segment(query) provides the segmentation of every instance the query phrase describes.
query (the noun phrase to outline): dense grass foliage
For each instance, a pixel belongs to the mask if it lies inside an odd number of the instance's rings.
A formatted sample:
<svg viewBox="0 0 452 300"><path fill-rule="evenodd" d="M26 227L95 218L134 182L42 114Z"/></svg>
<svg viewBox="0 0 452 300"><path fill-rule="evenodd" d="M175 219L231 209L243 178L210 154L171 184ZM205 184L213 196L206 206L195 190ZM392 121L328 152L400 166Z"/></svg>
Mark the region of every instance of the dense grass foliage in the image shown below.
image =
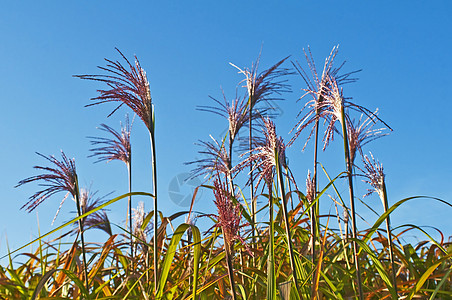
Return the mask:
<svg viewBox="0 0 452 300"><path fill-rule="evenodd" d="M391 228L390 214L409 202L424 199L439 202L447 209L451 209L448 202L437 198L415 196L404 199L387 199L385 176L382 165L372 154L364 154L363 146L389 133L391 129L375 112L360 106L344 96L347 84L355 82L354 72L340 73L343 65L334 66L336 47L325 61L322 72L318 72L308 50L306 67L296 61L290 66L287 57L265 71L258 72L259 59L248 69L237 68L243 75L243 95L232 100L214 101L213 106L200 106L198 109L224 117L229 129L225 136L199 143L201 159L188 163L195 165L193 176L204 176L206 182L195 189L190 209L167 216L158 211L155 122L159 110L153 105L147 76L137 59L134 65L118 50L123 61L106 60L107 65L99 68L103 75L82 75L76 77L97 81L104 88L89 106L110 102L125 104L140 118L150 133L152 177L148 193L135 191L105 199L79 187L74 160L62 153L62 162L53 156L42 156L48 165L35 167L41 174L24 179L18 185L39 182L43 189L31 196L25 208L33 210L49 197L75 198L77 217L18 249L9 250L8 263L0 268L0 299L357 299L452 299L452 246L440 231L441 240L435 240L421 228L412 224ZM131 126L127 119L124 127L118 131L102 123L101 129L108 137L92 137L93 153L101 161L122 160L128 168L128 185L132 186L131 162L133 149L130 144ZM290 90L285 77L298 74L306 85L302 89L304 105L297 120L277 119L272 103ZM384 213L368 228L357 228L355 201L359 198L355 193L356 185L367 185L370 194L380 197ZM307 138L301 144L314 149L313 172L306 170L307 178L295 178L285 153L288 147L298 147L298 139ZM331 176L317 158L318 149L328 147L335 135L340 135L345 150L336 157L345 159L343 172ZM118 201L128 201L125 228L116 223L119 233L113 232L106 208ZM204 189L218 210L215 214L196 214L195 200L199 189ZM276 123L287 122L294 124L292 139L287 143L278 135ZM148 197L154 204L153 211L146 213L140 203L132 208L133 195ZM105 231L105 240L101 242L87 241L82 233L96 228ZM424 235L424 241L412 245L403 238L415 231ZM198 218L210 219L214 225L201 231L196 224ZM319 207L325 203L335 208L335 212L323 216ZM337 185L344 181L349 189L345 192L339 192ZM49 234L59 233L59 238L45 241ZM37 244L35 252L24 251L31 244ZM328 179L323 186L319 184L320 175Z"/></svg>

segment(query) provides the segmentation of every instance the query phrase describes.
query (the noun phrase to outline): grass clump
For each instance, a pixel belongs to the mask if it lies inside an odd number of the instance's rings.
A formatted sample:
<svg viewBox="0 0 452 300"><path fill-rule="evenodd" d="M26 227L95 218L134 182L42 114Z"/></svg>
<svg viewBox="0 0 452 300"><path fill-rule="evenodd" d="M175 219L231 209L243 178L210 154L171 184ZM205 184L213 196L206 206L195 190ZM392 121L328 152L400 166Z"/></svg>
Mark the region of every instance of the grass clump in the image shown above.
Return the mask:
<svg viewBox="0 0 452 300"><path fill-rule="evenodd" d="M410 224L391 228L390 215L403 204L423 198L439 202L449 209L451 205L442 199L416 196L396 201L388 198L382 164L373 157L363 154L363 147L392 129L378 117L377 113L352 102L345 95L345 84L357 81L350 77L354 72L339 74L344 64L334 67L335 47L325 61L322 74L318 74L310 51L305 52L309 73L297 61L292 64L296 72L286 66L288 57L258 74L259 59L250 69L235 67L245 76L243 94L230 102L224 95L224 103L216 100L214 106L199 106L200 110L216 113L227 120L229 130L222 137L211 137L212 141L199 143L202 158L189 163L194 165L193 176L205 175L205 182L195 189L190 209L165 216L158 210L155 114L148 79L137 58L134 65L118 50L125 63L106 59L107 65L100 68L104 75L81 75L77 77L106 85L88 106L109 102L119 102L113 113L125 104L142 120L150 134L152 181L151 192L133 192L130 143L131 129L128 120L119 132L104 123L100 128L110 137L92 137L92 154L100 161L121 160L127 165L129 192L110 199L93 198L95 194L79 187L74 161L63 153L61 162L53 156L43 156L51 165L34 167L44 173L20 181L18 186L39 181L44 188L31 196L24 208L29 212L58 192L65 192L64 200L71 195L76 205L77 217L22 247L9 252L7 265L0 267L0 299L356 299L452 299L452 246L441 234L441 240L435 240L419 226ZM302 95L310 97L301 111L288 144L276 133L276 117L272 103L291 89L285 78L298 72L305 84ZM368 195L375 191L383 202L383 212L375 223L358 229L355 186L363 183L355 178L364 178L364 182L370 185ZM286 154L308 130L303 150L312 136L314 145L313 174L308 170L306 188L300 187ZM322 130L324 149L332 142L335 134L341 134L344 151L337 156L345 158L345 169L332 178L318 157ZM127 198L126 229L109 223L107 206ZM199 189L211 190L211 198L217 209L217 214L199 213L194 200ZM87 241L84 236L85 231L96 228L101 229L107 234L102 242ZM153 210L146 213L141 202L135 210L132 196L144 196L153 201ZM406 243L403 237L416 231L424 234L425 240L416 244ZM195 224L198 218L211 219L213 226L203 232ZM343 181L347 183L349 201L345 201L336 186ZM336 208L336 214L321 215L320 207L328 204ZM25 252L25 247L39 240L39 248L33 252ZM58 238L44 242L44 238L56 232L61 233ZM359 123L354 123L353 114L361 113ZM18 253L27 259L15 262ZM78 227L75 231L71 225L76 223ZM355 159L362 156L362 164Z"/></svg>

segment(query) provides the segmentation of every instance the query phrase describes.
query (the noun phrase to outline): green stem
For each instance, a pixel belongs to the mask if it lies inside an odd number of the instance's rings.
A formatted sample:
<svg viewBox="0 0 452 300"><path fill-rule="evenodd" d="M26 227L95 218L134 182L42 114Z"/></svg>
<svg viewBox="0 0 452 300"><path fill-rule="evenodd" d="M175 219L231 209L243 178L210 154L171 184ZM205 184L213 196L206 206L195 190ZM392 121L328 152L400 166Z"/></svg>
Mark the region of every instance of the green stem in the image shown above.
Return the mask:
<svg viewBox="0 0 452 300"><path fill-rule="evenodd" d="M131 255L132 261L134 256L133 251L133 235L132 212L132 200L130 195L128 198L128 218L129 222L130 238L130 245ZM128 172L128 183L129 193L133 192L132 191L132 178L131 163L130 160L127 164Z"/></svg>
<svg viewBox="0 0 452 300"><path fill-rule="evenodd" d="M393 247L391 230L390 225L390 216L388 215L386 219L386 226L388 238L389 252L392 270L393 282L394 287L395 291L395 294L397 294L397 280L393 251ZM381 199L383 203L385 214L388 210L388 204L386 186L384 181L383 179L382 194L382 198Z"/></svg>
<svg viewBox="0 0 452 300"><path fill-rule="evenodd" d="M230 281L232 298L234 300L236 300L236 291L234 279L233 270L232 253L230 243L225 235L225 230L223 230L224 245L225 249L226 259L228 271L229 281Z"/></svg>
<svg viewBox="0 0 452 300"><path fill-rule="evenodd" d="M254 195L253 169L253 164L251 161L250 166L250 174L249 172L250 180L250 188L251 210L251 227L252 243L251 248L254 248L256 244L256 218L257 204L257 200ZM252 137L252 121L253 101L253 97L251 93L248 100L249 118L249 154L251 157L251 152L253 148ZM252 260L252 266L255 267L256 263L255 257L253 255ZM254 291L255 295L257 295L257 286L255 286Z"/></svg>
<svg viewBox="0 0 452 300"><path fill-rule="evenodd" d="M349 185L350 205L351 212L352 226L353 248L354 254L354 258L359 296L359 300L363 300L363 295L361 279L361 272L358 257L358 247L356 241L357 237L356 218L354 196L353 184L352 173L352 164L350 159L350 155L345 117L344 105L341 105L341 121L344 144L345 161L346 163L348 181Z"/></svg>
<svg viewBox="0 0 452 300"><path fill-rule="evenodd" d="M232 156L233 144L234 140L232 138L231 132L229 132L229 155L228 168L229 170L228 179L230 186L230 190L233 196L235 197L234 189L234 185L233 180L231 175L232 169ZM245 281L245 277L243 276L244 270L244 260L242 252L242 250L240 250L239 255L241 262L241 267L240 265L242 274L241 277L242 283L243 285Z"/></svg>
<svg viewBox="0 0 452 300"><path fill-rule="evenodd" d="M272 184L268 182L269 198L269 221L270 226L269 231L269 252L267 266L267 299L272 300L276 299L276 282L275 271L274 248L274 236L275 232L274 228L273 211L273 205Z"/></svg>
<svg viewBox="0 0 452 300"><path fill-rule="evenodd" d="M82 256L84 268L86 290L89 291L89 285L88 276L87 265L86 254L84 237L83 220L84 219L80 219L79 221L78 219L79 229L81 238ZM75 175L75 189L76 195L75 193L75 198L77 209L78 217L79 217L83 214L81 210L80 198L79 193L79 188L77 175Z"/></svg>
<svg viewBox="0 0 452 300"><path fill-rule="evenodd" d="M256 221L256 214L257 204L256 200L254 196L253 170L253 163L251 163L250 166L250 174L249 172L250 180L250 194L252 206L251 209L253 210L251 211L252 217L252 225L251 223L252 231L252 240L253 248L256 242L256 231L255 227ZM249 151L250 151L249 155L251 156L251 152L253 148L252 141L252 108L253 110L252 103L252 97L250 94L249 99L248 105L249 113Z"/></svg>
<svg viewBox="0 0 452 300"><path fill-rule="evenodd" d="M154 222L153 226L154 232L154 241L153 245L154 259L154 291L157 292L158 272L158 249L157 244L158 222L158 212L157 189L157 178L156 161L155 140L153 127L150 131L151 146L152 164L153 184L154 206Z"/></svg>
<svg viewBox="0 0 452 300"><path fill-rule="evenodd" d="M311 219L311 234L312 238L311 245L312 265L315 266L316 250L315 252L316 236L316 228L317 220L316 205L312 205L310 209ZM315 188L314 195L314 199L316 198L317 194L317 166L318 144L319 124L319 120L317 117L315 124L315 136L314 157L313 180L314 190ZM313 279L314 281L314 276Z"/></svg>
<svg viewBox="0 0 452 300"><path fill-rule="evenodd" d="M291 237L289 221L288 216L286 199L285 194L284 184L282 176L281 165L278 158L277 157L276 166L276 170L278 178L280 189L282 202L282 206L284 218L286 232L288 247L290 258L290 262L295 285L298 292L298 279L296 271L295 263L294 258L292 241ZM279 155L279 153L276 154Z"/></svg>

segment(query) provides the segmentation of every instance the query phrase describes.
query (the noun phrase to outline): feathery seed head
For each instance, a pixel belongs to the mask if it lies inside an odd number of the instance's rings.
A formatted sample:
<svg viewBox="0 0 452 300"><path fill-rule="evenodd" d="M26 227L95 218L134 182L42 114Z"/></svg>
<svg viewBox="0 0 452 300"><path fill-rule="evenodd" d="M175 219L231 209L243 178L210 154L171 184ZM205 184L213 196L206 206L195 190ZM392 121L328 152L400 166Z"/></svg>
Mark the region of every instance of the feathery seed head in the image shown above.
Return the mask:
<svg viewBox="0 0 452 300"><path fill-rule="evenodd" d="M385 122L378 117L377 112L374 113L362 106L352 103L349 98L344 97L342 88L338 84L337 80L332 77L329 78L330 84L329 83L330 89L325 100L328 107L325 109L328 125L323 140L325 144L323 150L328 146L329 142L334 139L334 132L337 131L334 124L338 121L347 128L351 123L347 110L351 109L365 114L368 118L361 126L361 128L358 126L350 130L358 130L362 132L352 132L353 136L359 135L361 139L364 138L364 142L361 146L370 141L381 136L385 135L380 132L384 129L370 130L371 127L370 122L375 123L377 120L384 124L388 129L392 130ZM355 139L354 151L353 155L355 156L356 152L359 148L355 143L360 141ZM351 131L347 129L347 134ZM344 118L342 118L342 113L344 114ZM345 124L341 123L345 120Z"/></svg>
<svg viewBox="0 0 452 300"><path fill-rule="evenodd" d="M142 226L145 218L144 203L143 201L139 201L137 208L132 208L133 229L133 234L142 240L146 241L147 235L145 231L141 229Z"/></svg>
<svg viewBox="0 0 452 300"><path fill-rule="evenodd" d="M197 166L192 172L192 177L203 175L211 175L222 174L228 178L233 178L234 172L230 168L230 160L228 152L225 148L224 143L221 144L217 141L211 136L212 142L208 142L200 141L199 145L205 148L197 153L202 154L205 158L190 162L185 164L197 164Z"/></svg>
<svg viewBox="0 0 452 300"><path fill-rule="evenodd" d="M223 92L224 103L223 103L213 97L209 97L213 100L218 104L218 107L212 106L198 106L198 110L205 111L217 114L227 119L229 126L229 132L232 143L242 127L246 125L249 119L248 108L247 106L248 104L245 98L241 99L237 97L230 102L228 101L226 97ZM254 115L253 118L257 118Z"/></svg>
<svg viewBox="0 0 452 300"><path fill-rule="evenodd" d="M106 67L97 67L108 73L104 75L80 75L74 76L83 79L103 82L107 85L109 89L99 90L100 96L93 98L94 103L85 106L91 106L103 103L112 102L120 102L119 106L111 112L109 116L112 114L124 104L134 111L142 120L150 131L153 132L152 113L152 99L150 91L149 84L146 74L135 55L135 65L132 65L128 59L117 49L116 49L127 64L128 68L123 66L119 61L115 61L104 59L107 63Z"/></svg>
<svg viewBox="0 0 452 300"><path fill-rule="evenodd" d="M383 167L381 163L379 163L373 156L370 152L370 158L366 155L364 155L363 159L365 170L363 170L363 174L366 179L363 181L371 185L374 189L368 189L368 193L364 197L368 196L374 192L377 192L381 199L383 199L385 179L385 175L383 171Z"/></svg>
<svg viewBox="0 0 452 300"><path fill-rule="evenodd" d="M238 239L245 247L247 251L250 255L253 255L249 249L248 246L240 235L241 211L240 206L233 203L232 198L236 196L229 191L228 185L222 183L218 178L214 180L214 186L213 191L215 199L214 203L217 207L218 214L217 216L217 223L214 227L219 227L222 229L224 236L224 242L231 248L233 248L233 242Z"/></svg>
<svg viewBox="0 0 452 300"><path fill-rule="evenodd" d="M237 170L241 170L246 167L253 166L253 174L258 177L256 188L263 179L268 186L272 184L277 163L280 163L284 168L286 165L286 158L285 151L286 147L282 138L277 136L276 132L275 125L269 118L262 118L264 139L253 149L247 153L241 154L242 157L249 154L249 156L235 167ZM254 172L255 170L259 170L258 172Z"/></svg>
<svg viewBox="0 0 452 300"><path fill-rule="evenodd" d="M266 102L270 109L274 108L269 101L272 100L279 100L279 98L275 98L272 94L276 94L280 95L281 93L290 91L290 87L286 82L286 80L281 80L282 77L292 74L289 69L279 67L289 58L286 57L268 69L258 74L258 69L260 58L260 54L255 63L253 63L250 69L246 68L242 69L231 63L229 63L240 71L238 72L245 76L244 82L245 81L249 99L249 109L254 110L256 105L262 102Z"/></svg>
<svg viewBox="0 0 452 300"><path fill-rule="evenodd" d="M94 228L100 229L105 232L111 236L112 232L110 222L105 209L102 209L93 213L82 219L85 229ZM80 191L80 200L79 198L82 214L84 214L92 210L103 204L103 199L96 196L97 192L91 192L91 190L82 188ZM80 227L75 223L74 224L75 227L73 231L78 232Z"/></svg>
<svg viewBox="0 0 452 300"><path fill-rule="evenodd" d="M363 155L362 151L362 147L368 143L374 140L389 134L383 131L387 128L372 129L372 128L376 123L375 117L378 115L378 108L372 115L367 117L363 122L361 122L364 115L365 114L361 114L359 121L355 124L354 120L352 120L347 116L346 120L347 124L347 135L349 142L350 157L352 164L356 156L356 152L359 151Z"/></svg>
<svg viewBox="0 0 452 300"><path fill-rule="evenodd" d="M55 193L62 192L66 192L66 196L63 198L63 202L70 193L74 198L78 193L76 168L74 159L69 159L61 150L62 161L57 160L53 155L47 157L39 153L36 153L50 162L54 167L49 167L35 166L34 168L48 173L30 177L20 181L16 186L17 187L30 182L39 181L41 186L45 188L32 195L27 203L21 207L21 209L25 208L29 212L33 211L40 204Z"/></svg>
<svg viewBox="0 0 452 300"><path fill-rule="evenodd" d="M311 174L309 170L308 173L306 181L306 197L309 203L312 203L314 200L316 196L316 187L315 187L313 178L311 178Z"/></svg>
<svg viewBox="0 0 452 300"><path fill-rule="evenodd" d="M109 126L104 124L101 124L100 130L104 131L112 135L112 138L96 137L90 137L92 141L90 141L93 146L98 146L100 147L89 149L94 153L88 157L97 157L97 162L104 161L108 162L114 160L119 160L124 162L129 167L131 160L131 142L130 144L131 129L132 125L129 122L128 116L126 114L126 121L124 126L121 126L121 131L120 133Z"/></svg>
<svg viewBox="0 0 452 300"><path fill-rule="evenodd" d="M328 80L329 84L329 90L325 98L325 106L326 104L325 113L325 119L328 124L327 128L325 132L323 140L324 144L323 151L329 144L329 142L334 140L334 134L337 130L335 126L337 120L342 123L342 112L345 108L345 100L343 96L342 88L339 87L335 78L329 76Z"/></svg>
<svg viewBox="0 0 452 300"><path fill-rule="evenodd" d="M299 100L310 94L311 100L307 102L298 115L299 117L305 109L307 109L306 113L300 119L292 130L296 130L295 134L289 143L290 145L296 140L303 130L311 124L327 116L328 103L326 103L325 99L329 94L331 89L330 84L331 82L329 78L334 78L340 85L348 83L354 82L358 79L350 77L351 75L360 71L360 70L347 73L340 75L338 73L345 63L344 61L339 67L335 68L333 67L334 59L338 52L338 46L334 46L330 54L325 60L325 61L322 73L319 77L309 46L304 52L311 75L308 75L298 62L293 64L295 68L308 87L302 90L306 93ZM315 129L315 126L313 126L303 147L303 151L305 149Z"/></svg>

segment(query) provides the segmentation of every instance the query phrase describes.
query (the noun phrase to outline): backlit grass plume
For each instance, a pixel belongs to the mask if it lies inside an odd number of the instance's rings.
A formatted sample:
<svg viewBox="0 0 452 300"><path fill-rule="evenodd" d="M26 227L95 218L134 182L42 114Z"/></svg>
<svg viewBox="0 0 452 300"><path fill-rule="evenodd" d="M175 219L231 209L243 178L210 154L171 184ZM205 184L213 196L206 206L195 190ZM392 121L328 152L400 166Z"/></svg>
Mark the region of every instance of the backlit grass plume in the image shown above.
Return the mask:
<svg viewBox="0 0 452 300"><path fill-rule="evenodd" d="M219 105L217 106L198 106L198 110L205 111L217 114L227 119L229 127L228 126L228 131L230 139L230 144L234 144L233 143L241 128L243 128L247 123L249 119L248 108L248 103L246 98L239 98L237 97L231 101L228 101L225 95L223 94L224 101L222 102L212 97L209 97Z"/></svg>
<svg viewBox="0 0 452 300"><path fill-rule="evenodd" d="M93 213L82 219L85 230L92 228L95 228L103 231L109 235L112 236L112 231L109 219L105 210L106 209L102 209ZM82 214L84 214L94 209L103 204L104 200L100 197L96 197L97 192L92 193L90 189L81 188L80 193L80 202ZM74 231L80 232L79 227Z"/></svg>
<svg viewBox="0 0 452 300"><path fill-rule="evenodd" d="M230 158L229 154L225 148L224 142L220 144L214 137L210 136L212 141L204 142L206 141L199 141L198 146L203 148L197 152L204 157L203 158L190 162L185 163L189 165L195 164L196 166L192 172L192 176L198 176L207 175L211 176L223 175L228 181L233 178L233 171L230 167Z"/></svg>
<svg viewBox="0 0 452 300"><path fill-rule="evenodd" d="M61 202L63 202L70 195L75 199L78 216L82 216L80 193L75 163L75 159L70 159L61 151L62 160L60 161L53 156L45 156L39 153L36 153L52 164L52 167L34 166L34 168L44 172L44 174L33 176L20 181L16 186L17 187L28 183L39 182L39 185L44 188L31 196L29 201L23 206L28 212L32 211L40 205L40 204L51 196L59 192L65 192L66 194ZM85 246L83 225L84 227L83 218L78 221L81 240L86 289L89 289L88 278L87 264Z"/></svg>
<svg viewBox="0 0 452 300"><path fill-rule="evenodd" d="M85 106L92 106L104 103L115 102L120 102L119 106L112 111L109 115L110 116L124 104L134 111L143 121L147 128L153 128L153 107L149 84L146 73L141 66L137 57L135 55L135 62L134 66L118 49L116 49L128 66L124 67L119 61L113 61L109 59L104 59L107 63L106 67L97 67L106 72L106 75L78 75L74 76L82 79L98 81L105 83L110 89L98 89L100 96L91 99L95 102Z"/></svg>
<svg viewBox="0 0 452 300"><path fill-rule="evenodd" d="M94 148L90 149L93 154L89 157L96 157L98 162L105 161L109 162L114 160L118 160L124 162L128 171L128 180L129 194L132 190L132 176L131 153L131 144L130 140L131 136L131 128L132 126L129 122L128 114L126 118L125 124L121 128L121 132L119 132L104 123L98 128L111 136L109 137L89 137L91 144ZM128 220L129 231L130 231L131 254L133 257L132 218L131 214L132 210L132 199L130 195L128 199L126 224Z"/></svg>
<svg viewBox="0 0 452 300"><path fill-rule="evenodd" d="M100 125L99 129L105 132L111 136L111 138L101 137L89 137L91 145L95 147L89 150L93 152L89 157L96 157L98 162L105 161L110 162L108 161L118 160L124 162L128 166L131 161L131 145L130 141L131 133L131 125L127 116L124 126L121 126L121 132L117 131L111 127L105 124Z"/></svg>
<svg viewBox="0 0 452 300"><path fill-rule="evenodd" d="M325 60L322 73L318 73L310 48L303 51L308 65L309 71L305 70L298 61L292 64L300 76L301 76L307 87L302 89L304 93L299 100L303 100L305 96L310 96L310 100L306 102L304 106L301 110L298 115L299 120L293 129L295 132L294 136L289 144L293 143L295 139L297 139L303 130L308 127L313 123L315 123L309 134L303 147L303 151L315 131L318 136L318 121L326 116L327 103L325 103L325 99L330 90L330 82L329 78L335 78L335 82L341 85L357 81L357 79L350 76L352 75L360 71L360 70L350 72L342 74L339 73L345 63L344 61L339 67L334 67L334 60L338 52L338 46L332 48L330 55Z"/></svg>
<svg viewBox="0 0 452 300"><path fill-rule="evenodd" d="M240 170L241 170L248 166L252 166L253 173L256 171L255 175L253 179L257 180L256 188L259 186L263 179L265 183L272 183L276 170L276 166L279 161L285 167L286 160L285 151L286 147L282 138L277 136L275 124L268 118L262 118L263 125L262 128L262 133L264 138L256 143L257 145L248 153L242 154L242 158L248 154L250 155L235 167Z"/></svg>
<svg viewBox="0 0 452 300"><path fill-rule="evenodd" d="M353 164L356 157L357 150L363 156L362 147L368 143L376 139L380 138L389 134L389 133L384 132L386 128L382 128L374 129L373 128L377 121L373 116L377 116L379 110L376 110L371 116L367 116L366 119L362 121L364 114L361 115L357 123L348 116L347 116L346 120L347 124L347 136L349 141L350 159Z"/></svg>
<svg viewBox="0 0 452 300"><path fill-rule="evenodd" d="M309 70L305 70L299 62L292 63L297 72L302 78L306 85L302 90L304 94L300 97L299 101L309 96L310 98L298 114L299 120L292 130L296 132L288 144L291 145L299 137L304 130L312 126L302 149L304 151L313 134L314 136L314 158L312 182L314 189L314 199L317 193L317 167L318 155L319 133L319 123L321 119L326 119L328 112L328 103L325 99L330 91L330 77L334 78L340 84L350 83L358 80L350 76L358 71L341 74L339 73L345 62L336 67L334 65L334 61L338 51L338 46L335 46L325 60L323 67L322 74L318 73L310 48L303 50ZM315 264L316 256L315 239L316 241L318 219L319 203L310 208L311 222L311 254L313 266ZM326 144L323 149L325 151Z"/></svg>
<svg viewBox="0 0 452 300"><path fill-rule="evenodd" d="M366 178L363 181L371 185L373 189L368 189L368 193L364 196L368 196L374 192L378 194L382 202L385 214L388 210L388 201L385 180L385 175L383 169L383 165L376 160L370 152L370 158L366 155L363 156L363 161L364 165L363 176ZM385 220L386 224L387 236L391 265L393 280L393 285L395 290L395 294L397 294L397 280L393 250L392 236L391 232L390 221L390 215L388 215Z"/></svg>
<svg viewBox="0 0 452 300"><path fill-rule="evenodd" d="M287 83L285 76L292 74L290 70L281 66L289 57L289 56L281 60L268 69L258 73L258 69L260 61L260 53L256 61L251 67L242 69L231 63L231 65L238 69L245 77L242 82L245 82L248 98L247 107L248 121L248 149L250 152L253 148L253 118L274 114L274 108L271 102L275 100L280 100L279 95L286 92L290 92L290 87ZM250 163L250 197L252 205L252 225L251 223L253 245L255 242L255 231L257 204L257 200L254 196L253 167ZM261 103L266 105L258 105Z"/></svg>
<svg viewBox="0 0 452 300"><path fill-rule="evenodd" d="M17 187L27 183L36 182L34 181L45 182L39 185L45 188L32 195L27 203L20 208L25 210L31 212L44 201L54 194L60 192L65 192L66 194L63 199L63 201L67 198L69 194L76 198L77 194L77 177L75 163L75 159L70 159L61 151L62 161L57 160L53 155L48 157L38 153L37 154L50 162L54 167L50 167L34 166L35 169L46 172L48 172L43 174L30 177L20 181L16 186Z"/></svg>
<svg viewBox="0 0 452 300"><path fill-rule="evenodd" d="M283 178L283 170L287 165L285 152L286 146L282 138L277 136L275 124L268 118L262 118L263 125L262 130L264 137L262 144L253 149L245 160L237 166L240 170L247 166L252 166L252 171L255 171L258 187L262 179L267 184L269 191L270 230L270 244L272 243L274 233L273 229L273 203L272 186L275 174L276 174L279 185L284 220L289 253L290 263L295 285L298 290L298 278L295 266L295 262L292 243L290 227L287 208L287 204ZM275 267L271 266L273 262L272 251L273 245L270 245L271 248L269 256L269 277L274 276L271 269ZM274 298L275 294L269 288L267 298Z"/></svg>
<svg viewBox="0 0 452 300"><path fill-rule="evenodd" d="M243 239L241 238L239 233L241 220L241 211L239 205L233 203L232 198L234 195L230 192L227 184L223 184L219 179L215 179L213 191L215 199L214 202L217 208L218 213L216 217L217 219L217 223L215 227L220 227L223 233L224 245L228 270L228 274L231 287L231 291L232 299L236 299L236 290L234 278L233 262L234 250L234 241L239 240L245 245L246 245Z"/></svg>
<svg viewBox="0 0 452 300"><path fill-rule="evenodd" d="M126 63L126 67L119 62L105 59L107 63L106 67L97 67L101 70L107 73L103 75L76 75L82 79L92 80L105 83L109 89L99 89L100 96L91 99L95 102L87 105L90 106L112 102L120 102L119 106L114 109L109 115L113 114L116 110L124 104L134 111L139 118L143 121L150 133L151 146L154 206L154 232L157 232L158 224L157 180L155 134L155 116L154 107L152 101L149 82L146 73L140 64L136 55L134 65L117 49L116 49ZM157 235L154 233L154 291L157 291L159 253L157 247Z"/></svg>

